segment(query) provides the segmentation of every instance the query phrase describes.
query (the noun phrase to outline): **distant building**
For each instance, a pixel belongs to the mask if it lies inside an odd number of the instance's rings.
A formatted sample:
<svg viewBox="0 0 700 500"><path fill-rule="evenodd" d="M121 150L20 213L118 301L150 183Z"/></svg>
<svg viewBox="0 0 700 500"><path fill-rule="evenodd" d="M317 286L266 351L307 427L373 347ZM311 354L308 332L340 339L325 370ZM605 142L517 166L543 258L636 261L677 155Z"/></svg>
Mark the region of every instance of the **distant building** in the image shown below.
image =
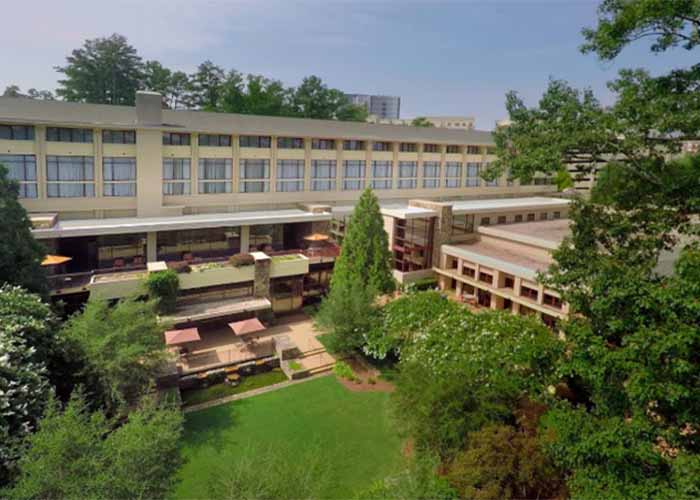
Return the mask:
<svg viewBox="0 0 700 500"><path fill-rule="evenodd" d="M380 119L400 119L400 97L392 96L371 95L361 94L346 94L351 103L366 107L370 115L374 115Z"/></svg>
<svg viewBox="0 0 700 500"><path fill-rule="evenodd" d="M463 116L421 116L436 128L442 128L462 130L473 130L475 126L475 120L473 117ZM399 125L410 126L415 118L397 119L383 119L376 115L370 115L368 118L368 122L373 123Z"/></svg>

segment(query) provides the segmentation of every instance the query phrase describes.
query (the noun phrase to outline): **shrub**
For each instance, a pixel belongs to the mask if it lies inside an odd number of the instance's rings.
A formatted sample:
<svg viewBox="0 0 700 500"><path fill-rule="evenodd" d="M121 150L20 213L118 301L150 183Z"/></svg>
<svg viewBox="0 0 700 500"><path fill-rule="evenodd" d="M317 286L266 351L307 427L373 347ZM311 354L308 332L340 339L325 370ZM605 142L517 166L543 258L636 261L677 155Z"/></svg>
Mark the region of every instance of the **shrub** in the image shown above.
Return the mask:
<svg viewBox="0 0 700 500"><path fill-rule="evenodd" d="M179 274L184 273L189 273L193 270L192 269L189 264L189 263L182 261L184 262L176 262L170 263L168 264L168 268L173 270L174 271Z"/></svg>
<svg viewBox="0 0 700 500"><path fill-rule="evenodd" d="M289 362L289 368L294 371L298 371L302 369L302 365L298 362L294 360L293 360Z"/></svg>
<svg viewBox="0 0 700 500"><path fill-rule="evenodd" d="M369 385L375 385L377 382L377 380L373 377L369 377L367 381Z"/></svg>
<svg viewBox="0 0 700 500"><path fill-rule="evenodd" d="M177 274L174 270L170 269L165 271L150 273L146 279L146 286L150 296L158 301L158 310L162 313L169 313L175 311L177 297L179 288L179 280Z"/></svg>
<svg viewBox="0 0 700 500"><path fill-rule="evenodd" d="M344 361L338 361L335 365L333 370L335 375L339 377L351 380L356 379L351 367Z"/></svg>
<svg viewBox="0 0 700 500"><path fill-rule="evenodd" d="M243 267L253 265L255 264L255 258L251 254L245 253L240 253L232 255L229 259L229 263L234 267Z"/></svg>

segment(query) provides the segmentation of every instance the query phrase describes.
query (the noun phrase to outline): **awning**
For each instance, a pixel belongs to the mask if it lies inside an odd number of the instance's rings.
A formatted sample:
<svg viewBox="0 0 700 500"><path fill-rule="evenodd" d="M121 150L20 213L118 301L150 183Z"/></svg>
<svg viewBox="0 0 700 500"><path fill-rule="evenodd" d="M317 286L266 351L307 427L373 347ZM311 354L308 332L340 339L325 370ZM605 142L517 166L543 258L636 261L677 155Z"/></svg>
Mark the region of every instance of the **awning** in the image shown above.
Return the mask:
<svg viewBox="0 0 700 500"><path fill-rule="evenodd" d="M171 330L164 333L166 345L177 345L195 341L201 340L199 333L197 328L186 328L188 329L175 330Z"/></svg>
<svg viewBox="0 0 700 500"><path fill-rule="evenodd" d="M72 258L67 256L55 255L50 255L50 254L45 256L45 257L41 263L42 266L51 266L63 264L72 260Z"/></svg>
<svg viewBox="0 0 700 500"><path fill-rule="evenodd" d="M256 318L252 318L236 322L230 323L229 322L229 326L237 336L240 336L265 330L266 327Z"/></svg>

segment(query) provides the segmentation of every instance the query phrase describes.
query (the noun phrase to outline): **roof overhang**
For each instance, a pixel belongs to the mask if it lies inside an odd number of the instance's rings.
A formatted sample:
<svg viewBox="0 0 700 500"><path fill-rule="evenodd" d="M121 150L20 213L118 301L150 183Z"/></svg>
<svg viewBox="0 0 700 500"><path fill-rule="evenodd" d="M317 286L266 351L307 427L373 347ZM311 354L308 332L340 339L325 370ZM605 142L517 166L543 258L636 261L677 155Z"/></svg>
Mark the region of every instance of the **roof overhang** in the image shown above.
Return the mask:
<svg viewBox="0 0 700 500"><path fill-rule="evenodd" d="M522 210L526 209L533 210L549 210L558 208L565 209L570 205L571 200L559 198L541 197L529 197L525 198L506 198L477 200L457 201L452 203L452 208L453 214L492 213Z"/></svg>
<svg viewBox="0 0 700 500"><path fill-rule="evenodd" d="M495 258L465 249L466 248L450 245L442 245L441 249L442 253L467 260L487 267L497 269L533 281L537 279L537 270L526 267L501 259Z"/></svg>

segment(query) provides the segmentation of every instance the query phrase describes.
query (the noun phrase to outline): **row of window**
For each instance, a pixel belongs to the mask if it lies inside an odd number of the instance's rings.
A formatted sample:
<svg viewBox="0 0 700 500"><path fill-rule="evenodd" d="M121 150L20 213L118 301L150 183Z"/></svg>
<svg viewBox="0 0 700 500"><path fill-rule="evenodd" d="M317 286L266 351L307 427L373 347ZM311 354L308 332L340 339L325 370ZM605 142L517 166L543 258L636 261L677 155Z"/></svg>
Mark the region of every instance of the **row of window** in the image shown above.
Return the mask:
<svg viewBox="0 0 700 500"><path fill-rule="evenodd" d="M49 127L46 130L46 140L52 142L93 143L93 130L85 128ZM35 135L34 127L25 125L0 125L0 139L11 140L34 140ZM109 144L136 144L136 132L132 130L102 130L102 142ZM232 135L210 134L198 134L198 142L199 146L224 147L232 147ZM253 136L245 135L239 137L239 147L258 148L271 148L271 136ZM191 134L179 132L163 132L162 137L163 145L189 146L191 142ZM304 149L304 139L296 137L277 137L277 147L281 149ZM336 150L336 139L312 139L311 144L312 149L319 150ZM343 140L342 145L343 150L356 151L364 151L367 146L366 141L358 140ZM377 141L372 143L372 151L392 151L392 143L388 142ZM415 143L401 142L398 147L400 152L417 152L419 146ZM437 144L423 144L423 152L436 153L441 152L441 146ZM464 147L457 145L447 145L444 150L449 154L461 154ZM480 146L466 146L466 154L482 154L484 149ZM486 152L491 155L494 148L488 147Z"/></svg>
<svg viewBox="0 0 700 500"><path fill-rule="evenodd" d="M47 158L47 193L49 197L94 197L94 158L87 156L49 156ZM369 168L364 160L345 160L342 165L342 190L360 190L368 186L376 190L393 189L393 161L372 161ZM136 158L118 157L103 157L104 196L136 196ZM232 193L232 159L199 159L198 180L198 192L202 194ZM32 155L0 155L0 161L9 168L10 177L20 182L20 196L28 198L37 198L37 176L36 157ZM190 195L191 162L190 158L165 158L163 162L163 193L167 195ZM270 192L270 164L268 159L240 159L240 192ZM296 192L304 190L305 160L277 160L276 192ZM462 164L458 162L446 162L444 187L479 187L482 164L467 162L464 180L462 180ZM333 191L337 189L336 160L312 160L310 178L312 191ZM397 189L417 189L419 180L418 163L414 161L398 161ZM422 162L422 188L440 188L441 166L439 162ZM485 182L487 186L498 186L498 180Z"/></svg>

